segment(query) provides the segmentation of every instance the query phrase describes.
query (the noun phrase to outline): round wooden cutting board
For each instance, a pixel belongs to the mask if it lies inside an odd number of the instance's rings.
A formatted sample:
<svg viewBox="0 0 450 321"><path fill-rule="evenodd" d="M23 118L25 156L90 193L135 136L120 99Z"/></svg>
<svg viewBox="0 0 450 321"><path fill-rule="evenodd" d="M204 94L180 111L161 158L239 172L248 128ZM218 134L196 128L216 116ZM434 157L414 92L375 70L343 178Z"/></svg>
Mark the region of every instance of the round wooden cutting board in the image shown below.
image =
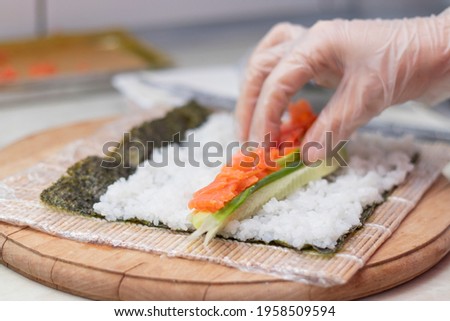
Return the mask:
<svg viewBox="0 0 450 321"><path fill-rule="evenodd" d="M450 183L441 176L387 242L382 245L366 265L345 285L323 288L278 279L265 275L249 273L212 263L163 256L131 250L78 242L45 234L29 228L0 223L0 263L31 279L66 292L94 299L121 300L312 300L343 300L359 298L385 290L405 282L428 270L450 251ZM112 119L103 119L51 130L29 137L0 151L0 178L32 165L37 161L60 148L71 140L88 135Z"/></svg>

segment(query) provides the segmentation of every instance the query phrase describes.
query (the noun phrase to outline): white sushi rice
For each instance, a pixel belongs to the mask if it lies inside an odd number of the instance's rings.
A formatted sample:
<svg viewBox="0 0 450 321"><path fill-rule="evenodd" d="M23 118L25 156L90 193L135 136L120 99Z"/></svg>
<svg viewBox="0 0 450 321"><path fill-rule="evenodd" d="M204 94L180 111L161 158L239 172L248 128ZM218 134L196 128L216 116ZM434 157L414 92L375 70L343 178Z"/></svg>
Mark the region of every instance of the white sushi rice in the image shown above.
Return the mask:
<svg viewBox="0 0 450 321"><path fill-rule="evenodd" d="M144 162L138 170L126 180L122 178L110 186L105 194L100 198L100 202L94 205L94 210L109 220L124 220L134 218L147 221L157 225L161 223L173 229L186 231L193 228L187 217L190 212L187 205L194 192L210 183L220 170L220 166L212 167L206 165L203 161L203 146L210 142L215 142L225 147L230 141L235 141L233 120L232 116L226 113L218 113L210 116L207 122L194 131L188 131L187 136L193 133L195 142L199 142L201 146L193 149L194 153L192 159L198 162L199 166L194 166L194 162L189 162L189 151L187 147L171 146L153 151L153 163L161 163L164 158L168 161L167 166L157 167L153 166L148 162ZM177 165L173 156L178 148L179 160L184 163L185 167ZM212 162L218 160L222 165L226 160L226 155L209 160ZM214 148L210 148L210 152L214 152Z"/></svg>
<svg viewBox="0 0 450 321"><path fill-rule="evenodd" d="M298 248L308 244L326 248L333 248L338 238L360 222L360 217L365 207L383 201L383 193L402 183L408 173L413 167L410 160L415 151L412 138L393 139L374 135L358 135L348 144L349 166L340 170L332 180L324 179L312 182L283 200L272 199L252 218L229 222L222 235L244 241L252 239L267 242L278 240ZM209 167L203 161L205 144L214 141L225 147L230 142L236 140L234 136L234 123L231 115L225 113L213 114L204 125L193 131L195 139L201 146L194 150L194 158L201 166L194 166L188 162L188 148L175 146L155 150L153 156L155 162L159 162L167 154L168 166L156 167L146 163L127 179L121 179L110 186L98 203L94 205L94 210L111 221L134 218L147 221L157 225L161 223L175 230L192 230L193 228L187 217L190 211L187 205L194 192L210 183L220 170L220 167ZM174 148L179 148L179 161L185 161L185 167L178 166L173 158ZM226 155L214 159L222 162L226 161Z"/></svg>

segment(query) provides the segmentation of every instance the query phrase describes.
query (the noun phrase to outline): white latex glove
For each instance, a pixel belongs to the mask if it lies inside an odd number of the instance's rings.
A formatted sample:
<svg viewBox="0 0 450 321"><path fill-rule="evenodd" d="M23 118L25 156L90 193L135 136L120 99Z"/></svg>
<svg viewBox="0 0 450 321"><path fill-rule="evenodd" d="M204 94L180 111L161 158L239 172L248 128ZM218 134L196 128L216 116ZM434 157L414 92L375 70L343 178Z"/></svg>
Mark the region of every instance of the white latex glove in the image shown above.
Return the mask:
<svg viewBox="0 0 450 321"><path fill-rule="evenodd" d="M398 20L344 20L320 21L309 29L284 23L274 27L260 43L250 58L236 110L236 114L240 127L242 140L250 139L263 142L264 135L270 132L273 139L278 138L281 117L291 97L310 79L323 86L337 88L335 93L304 138L303 143L318 142L325 147L325 132L333 132L333 141L346 139L358 128L389 106L411 100L421 100L430 104L434 104L450 96L450 9L437 16ZM309 159L323 156L323 150L310 150Z"/></svg>

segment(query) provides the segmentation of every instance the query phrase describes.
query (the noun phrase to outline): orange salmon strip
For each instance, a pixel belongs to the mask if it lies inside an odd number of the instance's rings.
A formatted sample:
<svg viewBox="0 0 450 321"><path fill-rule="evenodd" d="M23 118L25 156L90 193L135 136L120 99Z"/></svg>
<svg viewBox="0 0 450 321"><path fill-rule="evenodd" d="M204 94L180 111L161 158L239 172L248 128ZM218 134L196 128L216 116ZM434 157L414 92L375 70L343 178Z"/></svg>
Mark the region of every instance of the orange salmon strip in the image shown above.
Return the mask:
<svg viewBox="0 0 450 321"><path fill-rule="evenodd" d="M300 144L301 140L308 129L316 120L316 116L313 112L309 103L305 100L300 100L295 103L290 104L288 109L289 111L290 119L281 126L280 134L279 147L269 148L270 157L265 156L266 150L263 146L246 152L240 151L233 156L231 164L222 167L221 171L210 184L194 193L193 197L188 204L189 208L201 212L206 212L213 213L223 208L225 204L249 187L253 185L264 177L280 168L273 162L277 159L292 152ZM266 163L267 158L271 161Z"/></svg>

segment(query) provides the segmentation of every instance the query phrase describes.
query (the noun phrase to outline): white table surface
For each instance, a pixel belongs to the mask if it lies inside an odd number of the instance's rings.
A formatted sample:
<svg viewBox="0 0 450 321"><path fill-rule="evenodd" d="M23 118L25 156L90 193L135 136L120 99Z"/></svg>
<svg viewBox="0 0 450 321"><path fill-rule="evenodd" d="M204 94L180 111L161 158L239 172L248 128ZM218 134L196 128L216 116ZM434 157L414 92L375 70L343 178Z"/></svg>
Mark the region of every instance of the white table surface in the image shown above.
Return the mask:
<svg viewBox="0 0 450 321"><path fill-rule="evenodd" d="M112 91L93 92L54 98L42 99L19 103L4 105L0 105L0 148L27 135L53 127L95 118L122 114L128 111L127 104L119 94ZM163 41L164 37L160 36L160 43L163 48L170 53L181 66L199 66L207 64L232 64L237 62L242 55L264 32L267 28L263 25L264 31L259 27L236 33L236 29L231 29L228 33L222 29L221 37L209 37L207 42L197 45L187 41L186 33L182 34L184 41ZM450 255L446 256L441 262L424 274L405 284L379 294L368 297L367 300L450 300ZM0 300L84 300L82 298L49 288L26 278L0 264ZM228 41L226 47L221 39L234 39L234 43ZM383 117L396 117L394 112ZM172 46L173 43L181 43L180 47ZM420 123L424 121L424 116L420 116ZM431 117L430 122L438 122ZM168 36L176 37L177 33Z"/></svg>

